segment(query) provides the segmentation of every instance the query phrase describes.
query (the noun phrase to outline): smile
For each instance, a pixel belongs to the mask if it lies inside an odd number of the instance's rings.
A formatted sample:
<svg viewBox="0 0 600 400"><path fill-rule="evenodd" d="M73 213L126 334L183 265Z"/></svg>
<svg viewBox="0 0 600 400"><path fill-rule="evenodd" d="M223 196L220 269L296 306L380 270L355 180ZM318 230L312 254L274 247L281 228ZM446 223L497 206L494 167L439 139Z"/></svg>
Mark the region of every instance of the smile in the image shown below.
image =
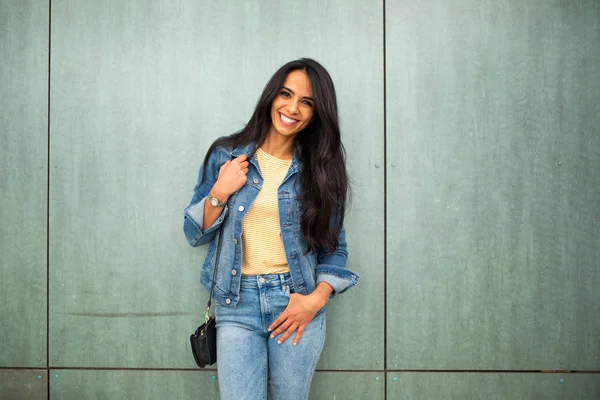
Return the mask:
<svg viewBox="0 0 600 400"><path fill-rule="evenodd" d="M280 120L282 123L283 124L287 126L292 126L299 121L288 117L281 113L279 113Z"/></svg>

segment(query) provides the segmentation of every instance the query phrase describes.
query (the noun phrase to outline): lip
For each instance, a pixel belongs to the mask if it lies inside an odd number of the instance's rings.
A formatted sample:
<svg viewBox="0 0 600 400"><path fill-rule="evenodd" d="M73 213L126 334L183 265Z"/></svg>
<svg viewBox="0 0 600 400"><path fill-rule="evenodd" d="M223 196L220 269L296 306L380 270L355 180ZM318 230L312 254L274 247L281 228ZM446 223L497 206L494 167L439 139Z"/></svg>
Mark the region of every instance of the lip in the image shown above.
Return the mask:
<svg viewBox="0 0 600 400"><path fill-rule="evenodd" d="M293 126L299 122L299 121L286 115L281 113L282 112L278 112L279 117L279 121L284 125L289 127ZM281 117L284 116L284 117L294 121L294 122L291 123L286 121Z"/></svg>

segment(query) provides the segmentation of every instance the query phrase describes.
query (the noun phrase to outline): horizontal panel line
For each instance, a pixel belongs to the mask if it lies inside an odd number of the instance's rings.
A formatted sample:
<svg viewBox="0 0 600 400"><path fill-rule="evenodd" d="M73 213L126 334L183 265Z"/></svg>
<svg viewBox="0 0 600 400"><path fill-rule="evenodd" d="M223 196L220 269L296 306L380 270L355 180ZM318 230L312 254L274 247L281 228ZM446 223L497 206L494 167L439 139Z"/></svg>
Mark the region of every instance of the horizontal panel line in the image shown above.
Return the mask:
<svg viewBox="0 0 600 400"><path fill-rule="evenodd" d="M20 367L0 366L0 371L7 370L22 370L41 371L46 371L49 369L44 366L42 367Z"/></svg>
<svg viewBox="0 0 600 400"><path fill-rule="evenodd" d="M182 312L174 311L172 312L130 312L114 313L106 312L102 313L98 312L95 313L91 312L71 313L59 312L55 314L74 316L79 317L106 318L111 318L134 317L165 317L182 316L195 315L195 313L187 312Z"/></svg>
<svg viewBox="0 0 600 400"><path fill-rule="evenodd" d="M419 370L411 369L361 370L327 369L316 369L317 372L363 373L443 373L513 373L536 374L600 374L600 370L466 370L462 369L458 370ZM33 371L56 370L77 370L100 371L188 371L192 372L197 371L204 371L217 372L216 368L205 369L195 368L162 368L108 367L51 367L47 368L31 367L11 367L1 366L0 370L29 370Z"/></svg>
<svg viewBox="0 0 600 400"><path fill-rule="evenodd" d="M456 370L403 370L389 369L384 372L402 373L407 372L414 373L412 372L433 373L521 373L530 374L534 373L539 374L560 374L571 373L600 374L600 370L462 370L464 369Z"/></svg>

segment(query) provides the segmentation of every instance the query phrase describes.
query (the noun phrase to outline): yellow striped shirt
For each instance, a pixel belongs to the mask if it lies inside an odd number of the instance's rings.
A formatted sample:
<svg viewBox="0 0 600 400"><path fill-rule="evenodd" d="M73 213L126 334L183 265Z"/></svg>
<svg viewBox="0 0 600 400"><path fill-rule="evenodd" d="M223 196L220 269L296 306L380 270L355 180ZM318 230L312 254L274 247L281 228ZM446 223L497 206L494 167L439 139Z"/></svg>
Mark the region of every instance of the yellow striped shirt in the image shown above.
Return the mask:
<svg viewBox="0 0 600 400"><path fill-rule="evenodd" d="M271 155L259 148L256 153L263 180L263 185L254 202L242 222L242 242L243 246L242 275L276 274L285 273L289 271L280 231L280 224L278 208L278 189L286 175L291 164L291 160L282 160Z"/></svg>

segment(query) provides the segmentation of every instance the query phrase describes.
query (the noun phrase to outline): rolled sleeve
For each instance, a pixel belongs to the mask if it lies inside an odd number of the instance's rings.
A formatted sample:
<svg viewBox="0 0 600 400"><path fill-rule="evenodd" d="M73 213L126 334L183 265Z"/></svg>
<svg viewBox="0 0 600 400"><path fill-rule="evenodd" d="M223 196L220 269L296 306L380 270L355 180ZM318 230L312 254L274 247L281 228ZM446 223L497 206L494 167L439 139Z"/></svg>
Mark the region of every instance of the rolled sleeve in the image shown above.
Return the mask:
<svg viewBox="0 0 600 400"><path fill-rule="evenodd" d="M209 156L206 166L206 174L204 174L204 165L201 166L198 176L198 182L194 188L194 193L191 201L189 205L184 211L184 223L183 227L184 233L190 245L196 247L208 243L213 239L215 232L222 223L228 213L228 209L227 205L217 220L207 229L203 230L204 210L208 194L214 185L218 176L218 172L222 162L221 158L225 159L227 156L221 156L222 151L218 147Z"/></svg>
<svg viewBox="0 0 600 400"><path fill-rule="evenodd" d="M202 225L204 217L204 210L207 199L205 196L201 201L186 208L184 212L185 216L184 225L184 232L189 243L194 247L202 245L211 241L215 234L215 232L222 223L228 211L228 207L226 206L217 220L207 230L202 230Z"/></svg>
<svg viewBox="0 0 600 400"><path fill-rule="evenodd" d="M347 245L345 237L345 228L342 229L338 238L339 244L337 248L332 252L324 251L319 252L318 257L318 263L316 267L316 278L317 286L320 282L324 282L330 285L334 291L331 296L343 293L357 284L360 278L358 274L347 268L347 257L348 259Z"/></svg>
<svg viewBox="0 0 600 400"><path fill-rule="evenodd" d="M324 282L328 284L333 288L334 292L331 295L343 293L357 284L360 277L358 274L351 271L346 268L341 268L330 265L319 265L317 268L317 286L320 282Z"/></svg>

